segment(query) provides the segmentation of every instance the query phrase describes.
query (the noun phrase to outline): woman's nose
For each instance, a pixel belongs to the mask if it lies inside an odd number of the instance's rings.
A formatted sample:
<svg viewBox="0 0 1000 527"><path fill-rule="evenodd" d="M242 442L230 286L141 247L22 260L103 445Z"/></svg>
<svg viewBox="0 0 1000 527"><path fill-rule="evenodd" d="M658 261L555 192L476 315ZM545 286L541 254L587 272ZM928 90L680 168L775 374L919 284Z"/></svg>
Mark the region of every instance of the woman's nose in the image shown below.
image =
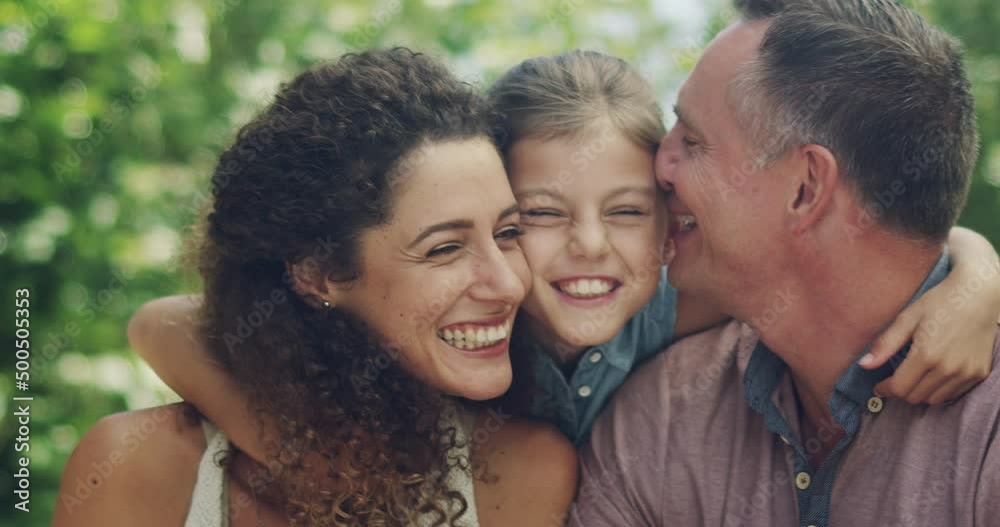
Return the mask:
<svg viewBox="0 0 1000 527"><path fill-rule="evenodd" d="M472 296L478 300L500 302L517 307L523 300L527 293L525 283L519 275L518 270L524 274L528 273L523 254L519 251L504 252L498 247L494 247L477 262L476 284L471 290Z"/></svg>

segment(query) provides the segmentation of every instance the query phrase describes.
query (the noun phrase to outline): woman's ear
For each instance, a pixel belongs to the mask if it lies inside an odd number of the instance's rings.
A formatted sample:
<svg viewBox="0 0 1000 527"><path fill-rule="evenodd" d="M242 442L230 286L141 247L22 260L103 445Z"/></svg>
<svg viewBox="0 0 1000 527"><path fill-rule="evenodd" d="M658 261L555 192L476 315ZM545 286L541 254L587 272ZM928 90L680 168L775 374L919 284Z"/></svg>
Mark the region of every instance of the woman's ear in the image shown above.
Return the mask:
<svg viewBox="0 0 1000 527"><path fill-rule="evenodd" d="M295 263L285 260L286 272L290 278L291 288L307 303L317 309L331 309L337 305L339 291L335 288L330 286L330 281L317 262L311 258L307 258Z"/></svg>

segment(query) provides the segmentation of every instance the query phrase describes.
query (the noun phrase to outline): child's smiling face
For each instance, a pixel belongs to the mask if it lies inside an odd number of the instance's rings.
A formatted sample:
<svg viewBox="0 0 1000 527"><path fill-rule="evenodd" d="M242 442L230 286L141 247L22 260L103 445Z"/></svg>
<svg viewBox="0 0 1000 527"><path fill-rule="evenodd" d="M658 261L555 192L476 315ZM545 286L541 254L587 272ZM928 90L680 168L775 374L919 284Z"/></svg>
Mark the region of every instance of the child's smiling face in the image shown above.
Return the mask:
<svg viewBox="0 0 1000 527"><path fill-rule="evenodd" d="M509 152L508 167L510 182L522 212L522 223L525 233L520 243L533 275L533 287L523 305L526 325L536 341L563 354L575 352L609 341L652 297L659 282L662 253L667 237L667 211L653 174L654 153L631 142L623 135L606 126L576 138L538 139L526 138L515 143Z"/></svg>

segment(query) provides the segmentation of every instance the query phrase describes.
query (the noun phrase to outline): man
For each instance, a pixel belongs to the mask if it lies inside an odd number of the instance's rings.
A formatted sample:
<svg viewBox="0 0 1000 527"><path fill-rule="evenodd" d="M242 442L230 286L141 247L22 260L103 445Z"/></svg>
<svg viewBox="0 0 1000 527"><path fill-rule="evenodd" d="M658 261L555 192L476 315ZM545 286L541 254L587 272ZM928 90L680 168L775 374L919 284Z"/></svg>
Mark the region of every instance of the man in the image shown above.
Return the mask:
<svg viewBox="0 0 1000 527"><path fill-rule="evenodd" d="M708 295L739 321L680 343L636 373L596 424L581 461L582 483L572 525L783 526L1000 526L1000 372L995 354L992 376L956 404L932 408L884 400L872 388L890 375L891 366L867 372L857 364L877 337L906 304L943 279L950 267L945 239L965 200L978 149L974 108L958 42L891 0L816 0L793 2L737 1L743 19L715 38L678 95L676 126L665 139L657 160L657 174L679 221L669 279L679 290ZM963 316L959 305L949 316Z"/></svg>

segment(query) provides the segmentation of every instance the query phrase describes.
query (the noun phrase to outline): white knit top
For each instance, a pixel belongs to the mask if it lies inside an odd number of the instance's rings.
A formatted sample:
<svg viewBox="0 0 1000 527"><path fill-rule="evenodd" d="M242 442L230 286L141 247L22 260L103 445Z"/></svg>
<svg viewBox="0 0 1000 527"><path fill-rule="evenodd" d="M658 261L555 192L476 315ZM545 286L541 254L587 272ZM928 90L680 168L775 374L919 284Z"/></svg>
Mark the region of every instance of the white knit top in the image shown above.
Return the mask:
<svg viewBox="0 0 1000 527"><path fill-rule="evenodd" d="M228 527L229 521L227 512L229 508L228 481L226 470L218 461L226 457L230 451L230 443L224 433L208 420L202 419L202 425L206 440L206 448L199 464L197 478L193 491L191 505L184 527ZM464 456L466 460L470 459L471 436L475 421L475 414L462 406L456 404L445 412L445 418L455 423L457 446L450 455L454 458ZM461 493L469 506L458 523L461 527L479 527L473 482L470 470L453 469L449 474L448 480L450 488ZM417 525L422 527L430 524L432 518L428 516Z"/></svg>

